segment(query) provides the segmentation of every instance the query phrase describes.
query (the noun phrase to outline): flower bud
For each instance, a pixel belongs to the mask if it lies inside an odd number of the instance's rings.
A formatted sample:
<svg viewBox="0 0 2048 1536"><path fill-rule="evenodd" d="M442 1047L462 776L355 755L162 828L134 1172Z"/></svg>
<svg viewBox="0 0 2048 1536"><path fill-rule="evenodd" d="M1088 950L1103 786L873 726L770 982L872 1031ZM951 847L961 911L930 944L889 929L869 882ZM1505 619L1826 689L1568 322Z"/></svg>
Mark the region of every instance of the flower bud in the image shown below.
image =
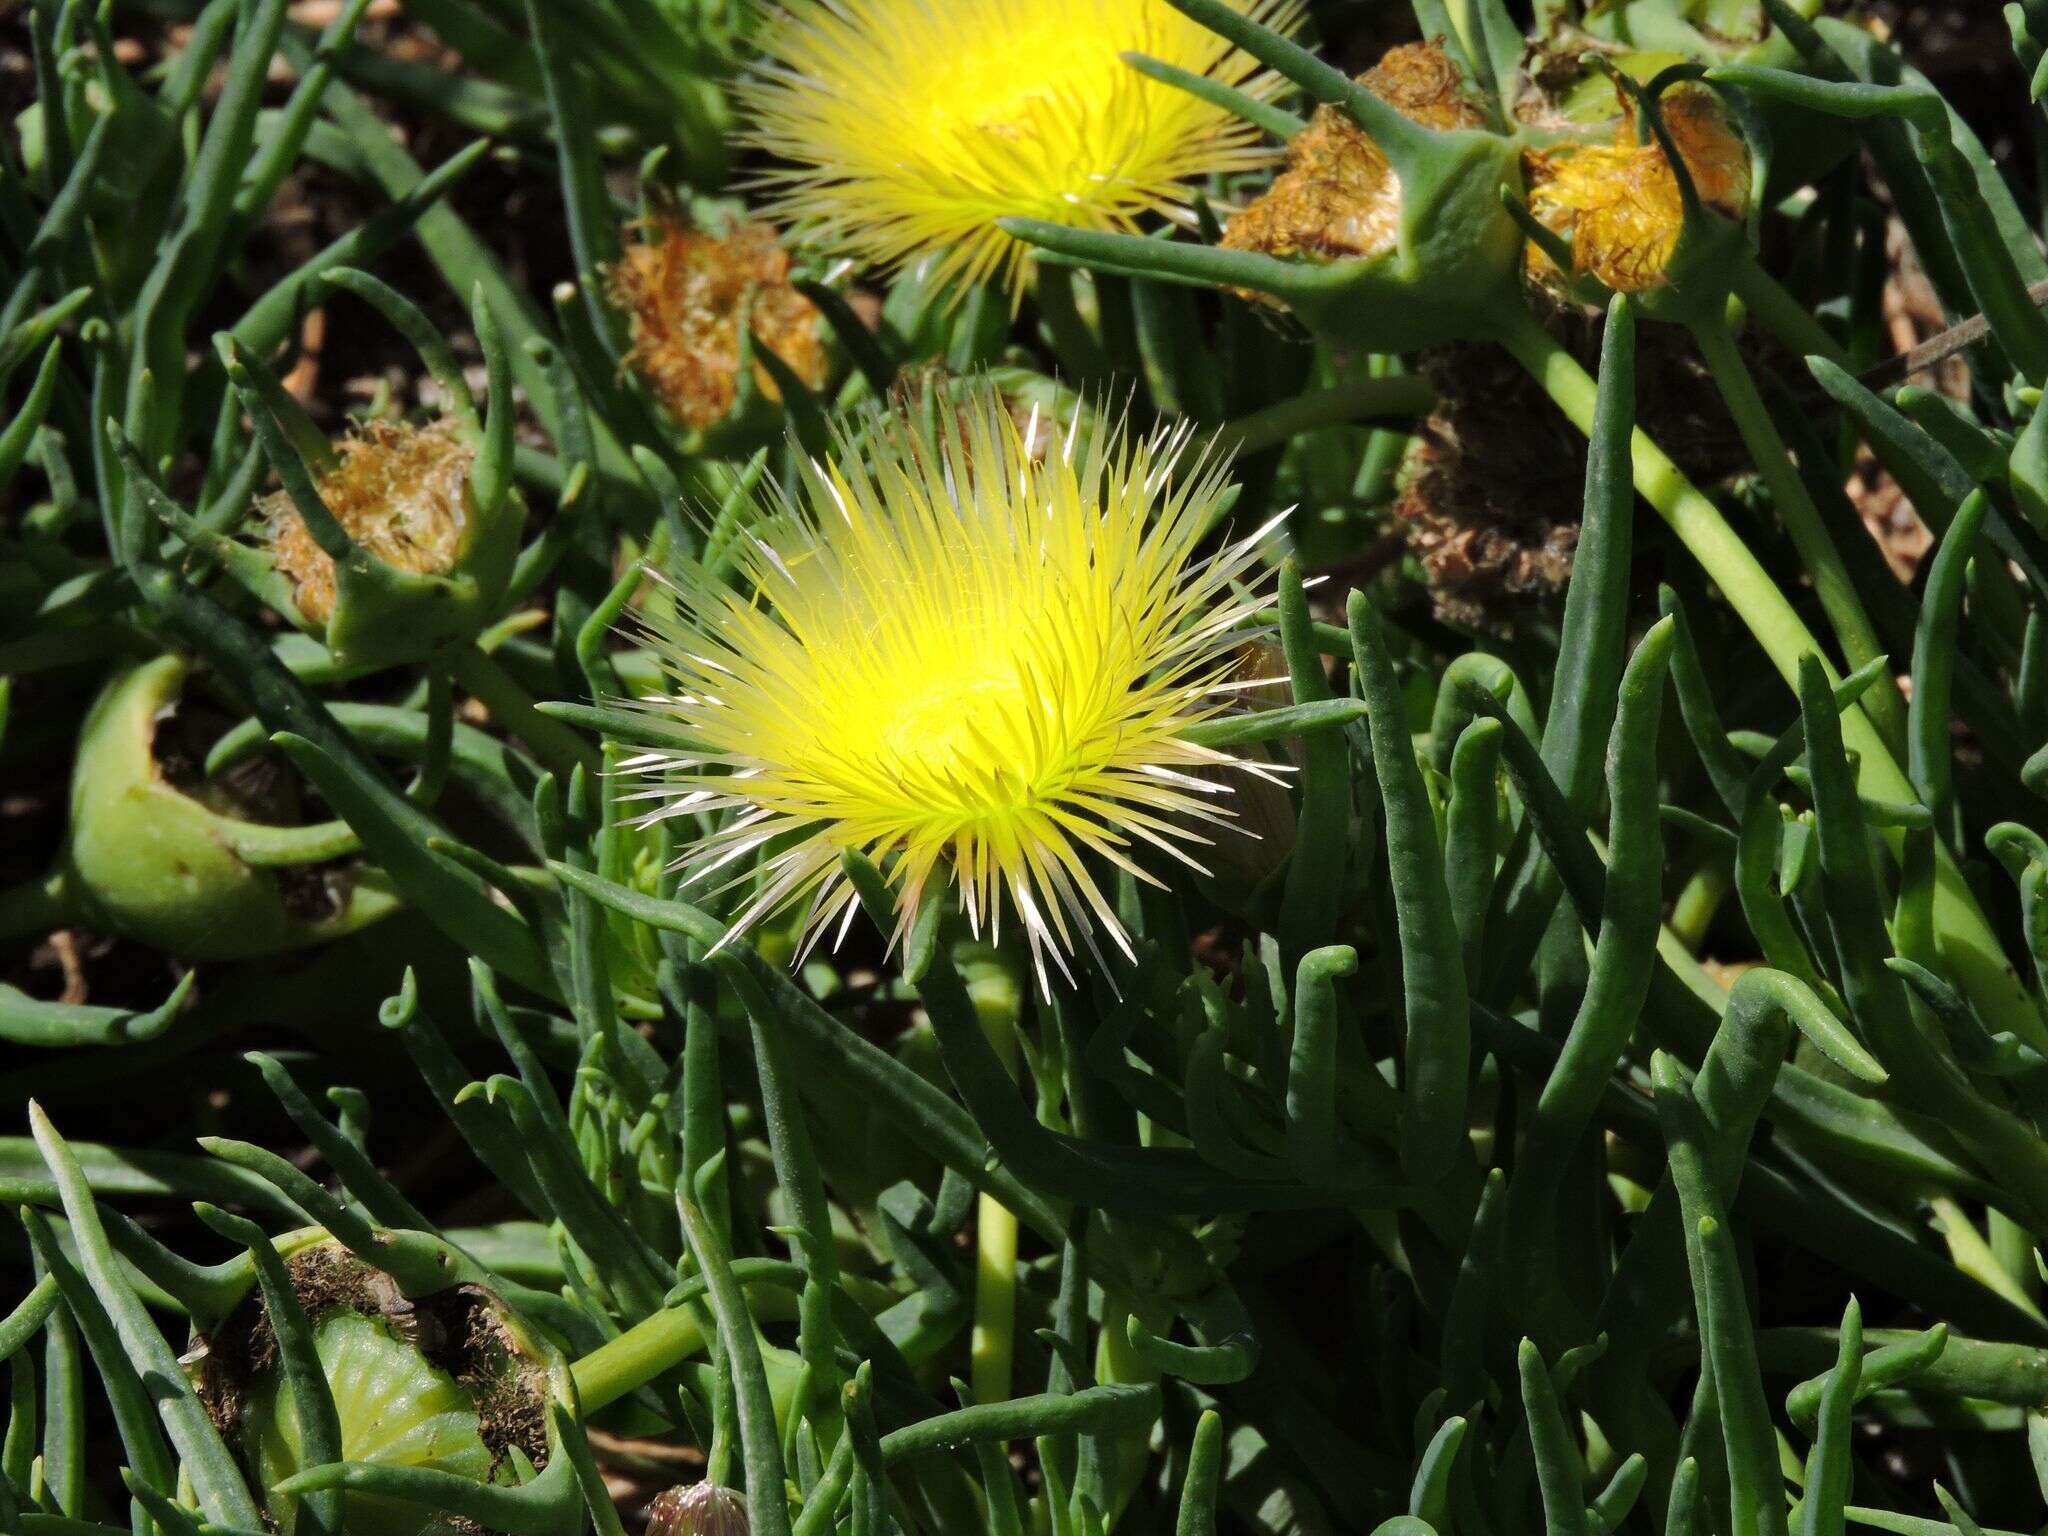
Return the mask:
<svg viewBox="0 0 2048 1536"><path fill-rule="evenodd" d="M692 1485L671 1487L657 1496L648 1510L647 1536L749 1536L750 1526L743 1494L707 1480Z"/></svg>

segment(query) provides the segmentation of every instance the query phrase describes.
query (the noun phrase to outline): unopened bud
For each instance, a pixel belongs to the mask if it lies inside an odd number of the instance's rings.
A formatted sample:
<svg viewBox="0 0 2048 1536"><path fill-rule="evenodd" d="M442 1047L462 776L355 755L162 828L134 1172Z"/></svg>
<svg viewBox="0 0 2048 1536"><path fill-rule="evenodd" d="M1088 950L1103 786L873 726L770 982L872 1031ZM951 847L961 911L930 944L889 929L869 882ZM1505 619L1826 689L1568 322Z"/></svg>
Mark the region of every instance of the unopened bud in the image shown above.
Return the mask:
<svg viewBox="0 0 2048 1536"><path fill-rule="evenodd" d="M744 1496L734 1490L706 1480L692 1485L671 1487L656 1497L648 1511L647 1536L749 1536L750 1529Z"/></svg>

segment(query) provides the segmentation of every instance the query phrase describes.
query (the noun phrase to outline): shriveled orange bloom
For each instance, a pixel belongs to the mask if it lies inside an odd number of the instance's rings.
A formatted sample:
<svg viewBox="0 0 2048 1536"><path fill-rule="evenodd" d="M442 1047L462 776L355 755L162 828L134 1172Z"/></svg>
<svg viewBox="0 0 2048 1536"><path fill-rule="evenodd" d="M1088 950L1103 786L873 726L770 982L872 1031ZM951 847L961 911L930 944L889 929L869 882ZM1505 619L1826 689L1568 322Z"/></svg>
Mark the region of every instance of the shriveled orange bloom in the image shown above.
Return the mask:
<svg viewBox="0 0 2048 1536"><path fill-rule="evenodd" d="M740 315L751 297L751 328L757 343L770 349L809 387L824 385L829 365L816 308L789 282L790 261L771 226L742 221L720 236L663 214L639 229L643 239L629 239L621 259L607 273L610 298L629 318L628 364L677 422L689 427L708 427L726 418L739 395ZM780 398L769 372L755 364L755 381L766 397Z"/></svg>
<svg viewBox="0 0 2048 1536"><path fill-rule="evenodd" d="M383 564L419 575L450 571L463 550L467 525L467 481L476 452L446 420L422 426L374 419L336 445L339 464L316 477L321 498L356 544ZM332 616L335 600L335 562L317 543L287 494L280 490L261 499L256 510L275 564L292 582L294 603L306 620L323 624Z"/></svg>
<svg viewBox="0 0 2048 1536"><path fill-rule="evenodd" d="M1225 247L1283 257L1300 256L1334 259L1370 257L1393 247L1399 231L1401 188L1386 156L1345 111L1325 104L1287 146L1287 165L1268 191L1231 220L1222 242ZM1438 42L1396 46L1359 78L1374 94L1419 124L1441 130L1478 128L1485 121L1456 67Z"/></svg>
<svg viewBox="0 0 2048 1536"><path fill-rule="evenodd" d="M1683 231L1684 210L1677 177L1658 142L1638 143L1633 116L1625 116L1615 144L1570 146L1530 154L1531 210L1543 224L1571 240L1575 276L1590 275L1618 292L1641 292L1660 285ZM1747 211L1751 162L1746 148L1711 89L1683 85L1662 97L1660 108L1667 130L1694 182L1703 204L1733 218ZM1529 258L1532 271L1540 275L1555 271L1547 256L1532 245Z"/></svg>

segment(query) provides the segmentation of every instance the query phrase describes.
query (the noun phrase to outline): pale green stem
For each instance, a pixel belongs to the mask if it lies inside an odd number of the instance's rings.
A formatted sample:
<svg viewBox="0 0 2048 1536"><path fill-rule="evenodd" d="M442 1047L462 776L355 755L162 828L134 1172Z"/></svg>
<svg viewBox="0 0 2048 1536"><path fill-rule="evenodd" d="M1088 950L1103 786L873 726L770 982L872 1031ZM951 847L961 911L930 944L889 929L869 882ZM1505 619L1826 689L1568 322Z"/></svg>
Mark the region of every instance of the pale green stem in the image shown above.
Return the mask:
<svg viewBox="0 0 2048 1536"><path fill-rule="evenodd" d="M1224 423L1217 432L1219 445L1242 455L1283 444L1301 432L1373 419L1412 419L1426 414L1434 405L1435 393L1427 380L1414 374L1363 379L1282 401Z"/></svg>
<svg viewBox="0 0 2048 1536"><path fill-rule="evenodd" d="M590 1414L621 1398L703 1351L707 1345L697 1309L690 1304L657 1311L573 1363L570 1368L582 1410ZM786 1286L762 1282L745 1286L750 1311L757 1321L790 1321L797 1316L796 1295Z"/></svg>
<svg viewBox="0 0 2048 1536"><path fill-rule="evenodd" d="M1783 345L1802 357L1818 355L1840 366L1850 367L1849 358L1840 344L1809 309L1782 287L1752 256L1746 254L1732 266L1732 290L1753 317Z"/></svg>
<svg viewBox="0 0 2048 1536"><path fill-rule="evenodd" d="M1987 1238L1991 1249L2006 1274L2031 1297L2039 1293L2039 1272L2034 1259L2034 1238L2025 1228L2001 1211L1993 1209L1987 1211Z"/></svg>
<svg viewBox="0 0 2048 1536"><path fill-rule="evenodd" d="M1715 319L1696 322L1692 329L1712 378L1728 407L1752 460L1762 474L1852 671L1886 654L1837 550L1726 326ZM1904 704L1895 685L1882 682L1864 694L1863 706L1896 756L1905 752L1906 720Z"/></svg>
<svg viewBox="0 0 2048 1536"><path fill-rule="evenodd" d="M1469 57L1476 58L1482 41L1478 34L1471 11L1471 0L1446 0L1446 6L1460 43Z"/></svg>
<svg viewBox="0 0 2048 1536"><path fill-rule="evenodd" d="M1935 1196L1930 1204L1956 1267L2035 1318L2047 1321L2032 1298L2007 1270L1960 1204L1949 1196Z"/></svg>
<svg viewBox="0 0 2048 1536"><path fill-rule="evenodd" d="M595 748L573 728L536 712L533 699L500 664L475 645L461 645L448 652L451 678L480 702L504 731L522 740L547 769L566 779L571 770L579 765L592 775L601 770L601 760Z"/></svg>
<svg viewBox="0 0 2048 1536"><path fill-rule="evenodd" d="M1019 1225L1017 1215L985 1192L977 1198L974 1316L970 1346L970 1387L976 1404L1004 1401L1012 1395ZM1017 975L998 958L971 964L969 991L981 1023L1006 1071L1015 1074L1018 1054L1017 1023L1022 1000Z"/></svg>
<svg viewBox="0 0 2048 1536"><path fill-rule="evenodd" d="M78 920L80 913L68 894L63 874L60 870L41 879L28 881L0 890L0 938L8 938L60 928Z"/></svg>
<svg viewBox="0 0 2048 1536"><path fill-rule="evenodd" d="M1732 870L1725 860L1717 859L1697 869L1675 899L1667 929L1690 951L1696 954L1722 902L1733 886Z"/></svg>
<svg viewBox="0 0 2048 1536"><path fill-rule="evenodd" d="M1646 434L1637 429L1632 440L1634 482L1640 495L1656 510L1715 583L1787 684L1795 687L1800 658L1822 650L1792 606L1720 511ZM1944 846L1938 848L1934 904L1937 951L1994 1031L2010 1030L2037 1047L2048 1047L2048 1028L2012 967L1961 872ZM1597 386L1582 366L1526 312L1502 318L1499 339L1582 432L1591 433ZM1861 790L1872 799L1912 801L1915 791L1861 707L1850 709L1842 719L1845 746L1857 756Z"/></svg>

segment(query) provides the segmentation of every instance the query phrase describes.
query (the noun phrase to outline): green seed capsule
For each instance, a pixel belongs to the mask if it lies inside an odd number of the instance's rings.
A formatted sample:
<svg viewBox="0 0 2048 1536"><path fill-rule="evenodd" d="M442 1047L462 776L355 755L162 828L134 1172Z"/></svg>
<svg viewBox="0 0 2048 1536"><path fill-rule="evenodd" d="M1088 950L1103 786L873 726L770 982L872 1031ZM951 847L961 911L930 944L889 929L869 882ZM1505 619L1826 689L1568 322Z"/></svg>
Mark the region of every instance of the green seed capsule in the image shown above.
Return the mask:
<svg viewBox="0 0 2048 1536"><path fill-rule="evenodd" d="M247 821L187 794L168 780L156 750L159 724L180 698L190 665L178 656L166 656L115 676L89 711L81 731L71 787L70 826L63 883L93 924L191 959L236 959L315 943L358 929L393 910L394 898L368 878L345 870L324 882L331 915L308 919L295 906L277 868L326 861L355 850L353 835L337 824L289 827Z"/></svg>
<svg viewBox="0 0 2048 1536"><path fill-rule="evenodd" d="M394 1323L339 1309L315 1325L316 1348L339 1414L345 1459L431 1468L483 1481L489 1474L492 1459L479 1431L476 1409L468 1393L395 1332ZM261 1485L271 1487L304 1468L297 1411L277 1372L268 1371L243 1407L243 1445ZM363 1536L453 1536L458 1526L417 1509L357 1492L346 1499L347 1529ZM296 1499L278 1493L270 1500L271 1514L286 1536L295 1529Z"/></svg>
<svg viewBox="0 0 2048 1536"><path fill-rule="evenodd" d="M479 1285L459 1285L415 1299L323 1235L313 1232L284 1261L335 1408L341 1460L382 1469L437 1472L477 1483L516 1484L549 1461L546 1366L517 1317ZM254 1292L206 1339L196 1365L201 1397L226 1439L237 1449L281 1536L294 1536L301 1501L278 1486L322 1459L306 1453L299 1411L261 1295ZM344 1529L352 1536L466 1536L477 1529L472 1520L353 1487L344 1497Z"/></svg>

